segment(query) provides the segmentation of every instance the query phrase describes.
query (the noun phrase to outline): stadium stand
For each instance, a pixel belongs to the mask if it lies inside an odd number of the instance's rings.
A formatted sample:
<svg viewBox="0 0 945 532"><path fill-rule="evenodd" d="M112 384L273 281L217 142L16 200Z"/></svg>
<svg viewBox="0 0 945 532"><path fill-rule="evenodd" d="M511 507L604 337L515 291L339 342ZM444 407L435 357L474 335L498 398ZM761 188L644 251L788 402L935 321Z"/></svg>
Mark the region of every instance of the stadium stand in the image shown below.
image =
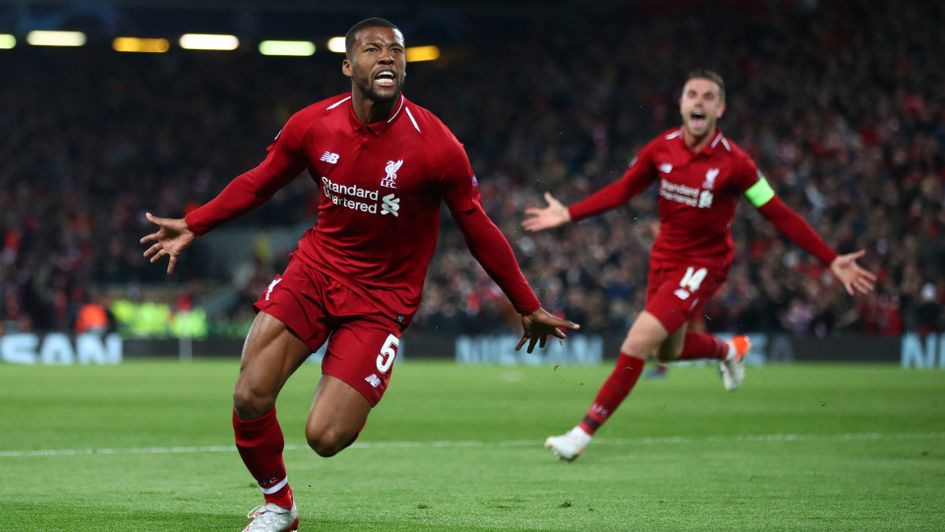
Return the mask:
<svg viewBox="0 0 945 532"><path fill-rule="evenodd" d="M465 43L437 62L409 65L407 96L440 116L465 144L477 172L486 209L512 241L526 274L548 308L562 311L591 331L623 331L643 303L647 252L655 228L655 192L650 190L625 209L554 232L526 235L520 228L523 208L537 203L546 189L569 203L619 176L643 141L677 123L675 100L687 70L698 65L713 68L727 77L729 105L723 131L753 155L779 193L841 251L868 249L864 264L880 274L877 295L852 302L815 261L783 239L745 203L734 227L738 255L730 279L706 310L707 326L714 331L779 331L818 336L847 332L877 335L945 329L945 98L939 89L944 84L945 5L937 2L807 2L772 12L769 2L737 17L727 16L742 4L689 10L634 6L617 16L586 16L565 25L553 17L505 21L499 33L483 14L469 17ZM250 51L227 54L172 52L157 56L120 56L106 49L17 49L0 51L0 69L13 73L0 86L0 124L9 135L0 145L0 319L5 330L72 329L84 305L104 299L123 316L139 302L161 307L153 316L185 310L188 322L144 327L148 334L168 334L177 326L237 337L250 316L250 303L286 261L287 248L258 249L254 259L224 272L210 266L197 245L179 265L180 273L172 281L141 257L145 210L168 217L210 198L232 177L260 161L266 145L292 111L347 88L338 70L339 56L321 52L308 59L262 57ZM414 330L478 333L512 325L506 300L464 248L461 234L446 220ZM296 228L315 219L316 188L301 178L241 223L243 227ZM208 324L192 323L194 311L205 312Z"/></svg>

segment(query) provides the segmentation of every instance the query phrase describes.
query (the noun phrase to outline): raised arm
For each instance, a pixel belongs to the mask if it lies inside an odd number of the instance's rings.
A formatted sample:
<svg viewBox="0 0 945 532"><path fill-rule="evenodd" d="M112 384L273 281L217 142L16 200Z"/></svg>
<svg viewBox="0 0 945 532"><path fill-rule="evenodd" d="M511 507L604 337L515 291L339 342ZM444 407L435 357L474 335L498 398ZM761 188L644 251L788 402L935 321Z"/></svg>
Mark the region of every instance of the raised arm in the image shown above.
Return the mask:
<svg viewBox="0 0 945 532"><path fill-rule="evenodd" d="M605 212L622 205L644 190L652 183L654 176L650 163L648 148L644 148L620 179L603 187L586 198L568 207L546 192L544 198L549 205L542 208L533 207L525 209L526 217L522 225L525 230L533 232L561 226L571 221L575 221Z"/></svg>
<svg viewBox="0 0 945 532"><path fill-rule="evenodd" d="M205 204L187 214L185 218L160 218L147 213L147 219L158 227L157 231L141 238L139 243L152 245L142 254L153 263L165 256L169 257L167 273L172 274L178 257L192 242L198 236L259 206L298 175L305 167L305 161L299 149L300 127L294 116L269 147L266 159L257 167L242 174L231 181L220 194Z"/></svg>
<svg viewBox="0 0 945 532"><path fill-rule="evenodd" d="M754 164L749 170L754 172L756 180L745 192L745 196L759 211L767 219L774 225L777 230L830 268L831 272L839 279L848 293L852 295L856 292L867 294L874 289L876 278L874 274L864 269L856 263L856 259L864 255L864 250L844 255L840 255L829 246L805 220L781 201L762 174L753 169Z"/></svg>
<svg viewBox="0 0 945 532"><path fill-rule="evenodd" d="M196 235L202 235L216 227L254 209L266 201L300 174L307 164L300 146L303 127L296 115L286 125L269 147L267 156L262 163L232 180L220 194L205 204L187 214L185 219L188 226Z"/></svg>

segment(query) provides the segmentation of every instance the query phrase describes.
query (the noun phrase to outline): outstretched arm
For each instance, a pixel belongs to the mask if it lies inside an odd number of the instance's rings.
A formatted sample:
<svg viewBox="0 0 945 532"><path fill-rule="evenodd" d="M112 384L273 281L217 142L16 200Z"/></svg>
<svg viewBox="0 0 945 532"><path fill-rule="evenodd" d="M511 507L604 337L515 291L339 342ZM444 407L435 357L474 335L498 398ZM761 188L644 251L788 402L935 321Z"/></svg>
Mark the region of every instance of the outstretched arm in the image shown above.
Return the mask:
<svg viewBox="0 0 945 532"><path fill-rule="evenodd" d="M619 180L609 184L586 198L568 207L563 204L547 191L543 196L548 205L542 208L530 207L525 210L526 218L521 225L526 231L535 232L564 225L573 220L578 220L602 213L622 205L647 188L652 181L652 176L646 160L636 160ZM640 157L645 157L647 152L643 151Z"/></svg>
<svg viewBox="0 0 945 532"><path fill-rule="evenodd" d="M205 204L187 214L185 219L188 226L196 235L203 235L214 228L254 209L269 199L302 171L299 167L290 168L277 174L272 172L268 159L255 168L238 176L227 185L220 194Z"/></svg>
<svg viewBox="0 0 945 532"><path fill-rule="evenodd" d="M570 219L576 221L602 213L625 204L632 198L640 193L648 187L652 181L652 174L647 170L643 161L637 161L625 172L621 179L607 185L586 198L572 205L568 209Z"/></svg>
<svg viewBox="0 0 945 532"><path fill-rule="evenodd" d="M478 203L474 208L458 212L453 210L453 216L464 235L467 246L475 258L509 298L516 309L522 316L524 332L516 347L517 351L528 341L527 352L531 353L537 343L541 348L545 347L549 334L562 339L566 337L561 328L577 330L581 327L570 321L558 318L545 311L525 279L516 260L512 249L505 237L483 210Z"/></svg>
<svg viewBox="0 0 945 532"><path fill-rule="evenodd" d="M776 229L789 238L801 248L815 256L824 264L829 266L832 272L841 282L850 296L857 292L865 294L871 292L874 288L876 276L872 273L864 269L856 263L856 259L864 255L865 251L861 250L855 253L840 255L821 239L814 229L801 217L786 205L772 192L770 198L758 208L759 212L775 225ZM766 182L758 181L766 186Z"/></svg>
<svg viewBox="0 0 945 532"><path fill-rule="evenodd" d="M143 253L154 263L165 255L169 257L167 273L172 273L178 257L196 236L202 235L221 224L233 219L259 206L298 175L305 167L304 159L297 155L298 135L298 123L291 119L269 147L267 156L261 164L235 178L213 199L180 219L161 218L146 214L148 220L157 225L159 230L140 239L141 244L154 243Z"/></svg>
<svg viewBox="0 0 945 532"><path fill-rule="evenodd" d="M220 225L250 211L265 202L302 172L307 163L302 146L302 139L307 128L313 123L300 114L292 116L267 149L267 156L257 167L242 174L229 183L219 195L207 203L189 213L186 217L186 221L191 230L198 235L202 235Z"/></svg>
<svg viewBox="0 0 945 532"><path fill-rule="evenodd" d="M155 263L164 256L169 256L167 271L168 275L172 274L177 261L177 257L192 243L196 236L188 227L184 219L174 219L157 217L147 212L145 217L151 222L158 226L158 230L141 238L140 243L145 244L155 242L143 253L144 257L151 257L150 262Z"/></svg>

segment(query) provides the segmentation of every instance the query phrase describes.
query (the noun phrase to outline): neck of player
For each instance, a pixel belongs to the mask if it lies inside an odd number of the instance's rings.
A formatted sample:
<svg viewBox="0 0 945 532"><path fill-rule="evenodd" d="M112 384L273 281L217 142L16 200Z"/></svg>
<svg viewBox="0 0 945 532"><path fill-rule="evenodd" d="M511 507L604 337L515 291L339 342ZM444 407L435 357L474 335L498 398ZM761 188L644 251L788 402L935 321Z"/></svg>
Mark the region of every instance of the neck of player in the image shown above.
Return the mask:
<svg viewBox="0 0 945 532"><path fill-rule="evenodd" d="M389 101L378 101L374 100L356 88L352 91L352 104L355 114L360 121L367 124L379 121L388 118L393 111L394 107L400 100L400 94L398 93L397 97Z"/></svg>
<svg viewBox="0 0 945 532"><path fill-rule="evenodd" d="M704 149L711 141L717 133L717 127L712 127L707 133L701 136L697 136L691 133L688 128L683 128L684 141L687 147L692 151L697 153Z"/></svg>

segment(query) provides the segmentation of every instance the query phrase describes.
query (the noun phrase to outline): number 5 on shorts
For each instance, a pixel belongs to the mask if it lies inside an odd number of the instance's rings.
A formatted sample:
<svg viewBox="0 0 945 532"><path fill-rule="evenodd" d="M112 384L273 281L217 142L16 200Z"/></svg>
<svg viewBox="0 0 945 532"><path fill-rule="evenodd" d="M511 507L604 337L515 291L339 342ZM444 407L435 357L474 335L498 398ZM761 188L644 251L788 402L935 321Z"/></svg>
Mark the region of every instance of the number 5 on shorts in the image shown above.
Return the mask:
<svg viewBox="0 0 945 532"><path fill-rule="evenodd" d="M399 339L392 334L390 334L381 348L376 360L376 365L379 372L385 373L389 370L393 363L397 354L397 348L399 345Z"/></svg>

